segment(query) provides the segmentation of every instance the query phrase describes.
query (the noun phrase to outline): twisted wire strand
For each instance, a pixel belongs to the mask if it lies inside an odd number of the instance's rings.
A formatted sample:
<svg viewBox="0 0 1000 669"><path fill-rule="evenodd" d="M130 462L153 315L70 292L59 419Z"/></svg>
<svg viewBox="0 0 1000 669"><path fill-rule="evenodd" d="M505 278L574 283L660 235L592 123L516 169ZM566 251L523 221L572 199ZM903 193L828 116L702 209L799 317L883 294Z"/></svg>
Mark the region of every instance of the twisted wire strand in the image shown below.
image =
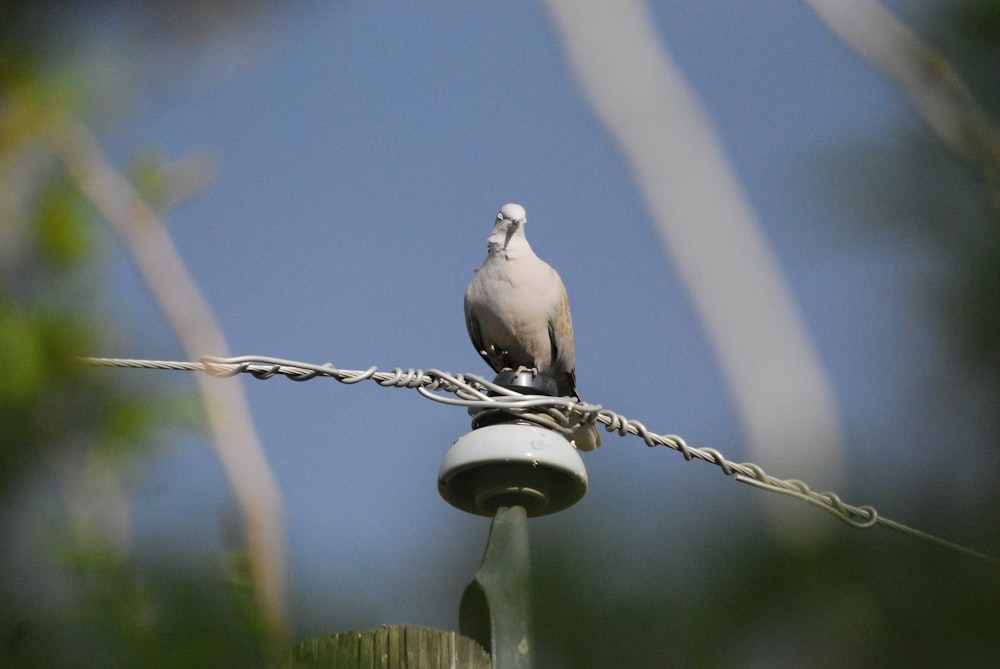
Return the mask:
<svg viewBox="0 0 1000 669"><path fill-rule="evenodd" d="M520 394L474 375L450 373L433 369L425 370L396 368L390 371L380 371L374 365L365 370L342 370L329 363L320 365L265 356L204 357L197 362L190 362L89 357L80 359L90 365L106 367L190 371L201 371L220 378L228 378L245 372L262 381L281 375L293 381L305 381L320 377L332 378L347 385L370 380L382 386L414 389L422 396L443 404L468 408L501 410L542 426L567 434L585 423L601 423L608 432L639 437L648 447L662 446L678 452L688 461L699 460L719 467L723 473L737 481L762 490L792 497L827 512L855 529L868 529L877 525L1000 567L1000 559L913 528L880 515L873 506L856 506L844 503L834 492L815 492L805 483L795 479L780 479L767 474L758 464L732 462L714 448L689 446L682 437L673 434L661 435L649 431L642 423L596 405L564 398Z"/></svg>

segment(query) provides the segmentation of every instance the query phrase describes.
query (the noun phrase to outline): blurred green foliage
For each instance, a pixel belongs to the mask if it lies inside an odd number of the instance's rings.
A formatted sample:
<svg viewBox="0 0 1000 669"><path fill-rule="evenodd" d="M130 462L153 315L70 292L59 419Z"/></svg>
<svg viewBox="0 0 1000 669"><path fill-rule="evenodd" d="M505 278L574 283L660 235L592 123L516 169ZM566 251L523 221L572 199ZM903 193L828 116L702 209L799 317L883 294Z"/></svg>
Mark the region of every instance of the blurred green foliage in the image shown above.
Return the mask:
<svg viewBox="0 0 1000 669"><path fill-rule="evenodd" d="M137 388L128 376L86 367L77 358L93 353L115 331L97 289L101 258L97 215L48 148L52 131L66 115L90 118L97 101L80 68L86 57L88 23L117 13L137 35L167 26L182 40L224 18L230 2L65 3L44 1L0 3L0 371L0 586L0 667L177 667L266 666L265 636L246 586L245 563L237 556L211 564L186 564L184 559L138 560L128 548L127 489L135 468L157 443L158 432L191 416L189 407L158 386ZM146 160L135 170L141 187L155 204L164 205L161 162ZM233 18L258 7L257 3L231 7Z"/></svg>
<svg viewBox="0 0 1000 669"><path fill-rule="evenodd" d="M992 174L985 175L989 189L987 202L990 210L979 219L965 222L967 227L974 228L955 263L963 268L948 296L953 298L963 319L956 328L964 334L966 363L994 379L1000 375L1000 274L997 270L1000 265L1000 165L992 165ZM951 22L941 22L955 28L941 39L956 55L956 65L967 78L974 93L995 123L996 132L1000 133L1000 19L1000 0L967 0L950 7Z"/></svg>
<svg viewBox="0 0 1000 669"><path fill-rule="evenodd" d="M1000 82L1000 2L996 0L965 0L961 2L948 3L945 15L939 18L938 24L947 30L949 36L941 36L958 56L958 65L964 70L969 70L969 81L978 99L996 112L1000 99L1000 93L997 89Z"/></svg>

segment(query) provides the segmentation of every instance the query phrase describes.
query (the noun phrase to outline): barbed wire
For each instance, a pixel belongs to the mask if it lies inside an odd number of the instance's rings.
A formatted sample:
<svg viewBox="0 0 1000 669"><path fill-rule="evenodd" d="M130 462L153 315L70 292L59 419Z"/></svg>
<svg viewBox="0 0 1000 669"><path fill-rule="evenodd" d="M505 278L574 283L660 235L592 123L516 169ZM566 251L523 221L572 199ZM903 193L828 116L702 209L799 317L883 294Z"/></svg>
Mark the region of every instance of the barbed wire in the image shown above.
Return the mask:
<svg viewBox="0 0 1000 669"><path fill-rule="evenodd" d="M390 371L379 371L375 365L365 370L342 370L329 363L320 365L265 356L205 357L196 362L87 357L81 359L87 364L104 367L167 370L198 371L222 378L234 377L244 372L260 380L283 376L293 381L306 381L321 377L331 378L347 385L370 380L381 386L415 389L421 395L436 402L473 409L491 409L504 411L544 427L568 434L586 423L600 423L609 432L639 437L650 447L663 446L680 453L686 461L699 460L719 467L724 474L759 489L796 498L829 513L854 528L867 529L877 525L1000 567L1000 559L908 526L880 515L873 506L856 506L845 503L834 492L817 492L800 480L774 478L756 464L732 462L714 448L689 446L682 437L673 434L661 435L649 431L642 423L596 405L565 398L521 394L475 375L450 373L433 369L424 370L395 368Z"/></svg>

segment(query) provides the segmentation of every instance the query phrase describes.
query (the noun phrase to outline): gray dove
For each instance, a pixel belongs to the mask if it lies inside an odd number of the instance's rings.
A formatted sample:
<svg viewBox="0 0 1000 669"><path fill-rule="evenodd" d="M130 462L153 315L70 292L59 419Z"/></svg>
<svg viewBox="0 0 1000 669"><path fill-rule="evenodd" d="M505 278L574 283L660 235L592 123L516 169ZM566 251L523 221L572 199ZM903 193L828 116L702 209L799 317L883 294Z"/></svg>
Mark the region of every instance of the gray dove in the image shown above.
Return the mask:
<svg viewBox="0 0 1000 669"><path fill-rule="evenodd" d="M525 236L526 213L522 205L511 203L503 206L497 215L493 231L488 240L488 254L482 266L476 271L465 292L464 304L467 329L475 349L494 371L499 372L507 369L540 373L555 380L559 395L579 399L576 390L573 326L565 287L558 273L534 253ZM569 437L579 450L591 450L600 446L600 437L595 425L585 425Z"/></svg>

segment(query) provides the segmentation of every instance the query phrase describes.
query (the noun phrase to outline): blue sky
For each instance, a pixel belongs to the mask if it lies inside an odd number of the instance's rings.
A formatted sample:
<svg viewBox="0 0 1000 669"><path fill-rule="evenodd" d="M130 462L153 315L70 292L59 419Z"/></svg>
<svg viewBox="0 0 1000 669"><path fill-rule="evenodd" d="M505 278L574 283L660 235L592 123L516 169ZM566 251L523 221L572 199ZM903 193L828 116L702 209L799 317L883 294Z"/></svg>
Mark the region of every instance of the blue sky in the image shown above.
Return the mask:
<svg viewBox="0 0 1000 669"><path fill-rule="evenodd" d="M353 369L430 368L486 374L465 333L461 297L472 271L481 263L495 211L507 201L520 202L528 211L528 235L537 253L558 269L569 291L576 331L578 386L583 397L738 460L747 459L738 419L694 311L670 267L622 158L578 91L544 10L535 3L474 3L428 8L422 4L314 3L242 33L232 41L185 57L150 56L153 83L140 93L140 104L112 134L113 150L155 146L172 160L202 149L216 161L219 178L203 193L168 216L177 245L226 331L233 353L285 357ZM851 502L879 505L895 498L878 481L917 482L941 457L919 447L932 443L933 430L904 418L914 384L941 364L941 345L919 298L921 282L938 267L928 249L869 230L877 225L830 206L828 159L846 142L859 147L921 126L896 91L846 49L798 1L658 3L653 10L661 36L708 111L788 280L833 383L849 442ZM436 473L446 448L469 428L465 411L426 402L411 391L317 380L302 384L246 379L245 384L265 449L285 498L296 616L353 608L351 619L322 621L326 631L404 621L455 629L459 595L479 564L489 521L453 510L436 494ZM708 530L754 516L757 492L735 484L711 468L609 434L602 449L585 457L592 489L576 507L532 524L537 552L546 550L545 533L561 532L589 547L584 559L607 567L628 557L649 568L667 552L694 565ZM137 518L146 539L214 544L229 504L222 475L202 441L181 436L158 455L137 486ZM112 276L131 347L100 354L172 359L180 355L124 259L118 259ZM901 444L916 445L912 465L898 466ZM795 477L778 462L760 464L775 475ZM881 510L905 522L905 506ZM626 573L614 587L639 587ZM834 521L808 510L821 525Z"/></svg>

